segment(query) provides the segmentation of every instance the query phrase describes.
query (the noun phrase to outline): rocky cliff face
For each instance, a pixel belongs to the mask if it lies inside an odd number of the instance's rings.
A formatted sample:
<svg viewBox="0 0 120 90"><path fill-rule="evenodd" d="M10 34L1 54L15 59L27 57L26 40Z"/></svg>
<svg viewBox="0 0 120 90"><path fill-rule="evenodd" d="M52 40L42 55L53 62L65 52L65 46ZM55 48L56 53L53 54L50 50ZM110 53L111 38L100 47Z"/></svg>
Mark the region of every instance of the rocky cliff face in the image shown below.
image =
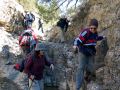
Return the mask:
<svg viewBox="0 0 120 90"><path fill-rule="evenodd" d="M16 29L12 27L15 26L15 20L19 20L23 17L21 17L21 13L25 12L24 11L23 8L20 4L15 1L17 0L1 0L0 3L0 26L4 26L5 27L7 31L15 31L12 29ZM18 17L20 18L15 18Z"/></svg>
<svg viewBox="0 0 120 90"><path fill-rule="evenodd" d="M86 27L86 26L91 18L97 18L99 21L99 34L102 35L106 36L106 39L98 43L97 47L97 53L95 59L96 71L97 79L96 81L91 83L87 85L87 90L119 90L120 88L120 59L120 0L88 0L86 3L81 6L80 7L79 11L73 18L72 24L69 28L68 32L66 34L66 38L68 42L68 43L64 44L49 42L45 43L48 48L48 54L51 58L55 64L55 69L52 73L52 71L48 69L46 69L45 76L45 83L50 86L58 86L60 90L74 90L75 86L75 74L78 62L77 57L77 55L74 55L72 51L72 45L70 41L73 41L73 38L77 36L79 33L81 28ZM8 10L9 13L6 13L0 5L0 12L3 14L0 14L0 18L4 23L0 23L0 31L1 35L0 50L0 58L1 56L0 65L0 71L1 75L6 77L11 80L15 81L17 84L21 84L18 81L19 73L15 71L13 71L12 66L13 65L7 66L5 65L8 61L13 63L21 58L21 54L16 37L5 31L7 30L2 26L6 25L5 23L9 22L11 15L10 10L9 6L11 6L7 3L4 10ZM58 42L59 38L59 31L57 31L55 27L54 30L49 34L51 38L49 39L52 41ZM2 6L7 2L11 0L1 0ZM7 90L9 89L0 89L3 90ZM13 90L12 87L10 90Z"/></svg>
<svg viewBox="0 0 120 90"><path fill-rule="evenodd" d="M0 90L20 90L20 87L14 82L17 77L19 77L19 73L14 71L13 69L13 65L15 62L20 60L21 56L21 51L18 44L18 36L15 35L5 31L13 31L12 25L14 25L11 23L15 22L12 20L14 20L13 15L14 15L20 12L21 14L23 11L23 7L20 5L14 0L0 0L0 39L1 37L0 42L0 59L1 57L0 62Z"/></svg>
<svg viewBox="0 0 120 90"><path fill-rule="evenodd" d="M80 5L79 13L74 16L73 19L72 24L69 28L68 32L66 34L66 38L69 42L70 41L79 34L81 28L85 27L87 26L90 19L95 18L99 20L99 27L98 31L100 35L102 35L106 36L106 40L104 40L98 43L97 47L97 53L95 62L96 66L97 82L96 82L93 84L89 84L88 86L88 90L119 90L120 88L120 75L119 70L120 64L119 66L120 57L119 57L120 52L119 47L120 49L120 25L119 27L120 21L120 1L118 0L89 0L89 1L81 6ZM57 42L59 34L58 35L59 31L54 31L58 29L56 29L52 31L56 33L53 34L53 41ZM70 83L72 80L69 81L69 86L71 85ZM71 63L73 64L72 60L71 58ZM69 61L67 58L66 60L69 62ZM72 84L74 87L74 82ZM69 63L66 64L69 66ZM96 88L96 86L98 87L100 88ZM74 59L73 59L74 61L76 60ZM74 76L73 73L72 75ZM73 90L72 88L71 90ZM56 51L57 53L57 50ZM57 58L56 59L57 61Z"/></svg>
<svg viewBox="0 0 120 90"><path fill-rule="evenodd" d="M90 8L87 15L83 21L84 22L90 22L88 21L92 18L97 18L99 21L99 30L100 34L106 36L108 40L102 43L101 41L100 47L98 44L97 49L98 51L96 60L100 65L99 61L103 61L100 63L104 63L103 66L98 68L98 72L99 72L97 77L103 79L100 81L103 85L103 86L102 90L115 90L115 89L119 90L120 88L119 82L120 80L119 66L120 60L119 56L120 52L119 53L120 43L119 45L120 41L120 25L119 27L120 21L120 1L118 0L89 0Z"/></svg>
<svg viewBox="0 0 120 90"><path fill-rule="evenodd" d="M89 2L90 7L87 13L87 16L85 16L83 21L77 21L81 24L84 23L88 24L89 20L92 18L97 18L99 21L99 30L100 34L106 36L108 40L98 43L97 49L96 64L98 63L98 65L101 64L97 71L96 71L99 79L99 83L102 83L103 87L102 90L106 89L109 90L115 90L115 89L119 90L120 89L119 80L120 82L119 67L119 54L120 54L119 50L120 46L119 44L120 36L119 34L120 30L120 25L119 27L120 21L120 1L118 0L89 0L88 4ZM81 13L83 12L80 12L75 19L79 19L80 16L81 18ZM72 27L78 27L79 25L75 26L74 24ZM77 30L74 30L74 32L75 34ZM75 20L74 22L76 22ZM92 88L91 90L93 90Z"/></svg>
<svg viewBox="0 0 120 90"><path fill-rule="evenodd" d="M15 10L16 11L20 11L21 13L24 12L23 9L24 8L20 5L14 0L0 0L0 15L1 21L8 22L9 22L12 16L12 14L16 13L13 11Z"/></svg>

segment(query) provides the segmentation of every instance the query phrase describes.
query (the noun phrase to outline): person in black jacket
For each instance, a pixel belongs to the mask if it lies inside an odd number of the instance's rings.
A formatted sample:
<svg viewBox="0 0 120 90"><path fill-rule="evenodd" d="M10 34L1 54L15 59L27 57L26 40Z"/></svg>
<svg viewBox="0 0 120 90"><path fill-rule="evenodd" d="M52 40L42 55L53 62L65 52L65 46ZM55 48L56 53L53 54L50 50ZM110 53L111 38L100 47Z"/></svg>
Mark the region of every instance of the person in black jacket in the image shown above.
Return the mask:
<svg viewBox="0 0 120 90"><path fill-rule="evenodd" d="M43 23L41 19L39 17L38 24L38 30L39 30L43 31L41 32L44 33L43 28Z"/></svg>
<svg viewBox="0 0 120 90"><path fill-rule="evenodd" d="M65 32L67 31L69 22L67 18L64 16L62 16L57 23L57 25L61 30L61 37L60 35L61 42L64 42L65 40Z"/></svg>

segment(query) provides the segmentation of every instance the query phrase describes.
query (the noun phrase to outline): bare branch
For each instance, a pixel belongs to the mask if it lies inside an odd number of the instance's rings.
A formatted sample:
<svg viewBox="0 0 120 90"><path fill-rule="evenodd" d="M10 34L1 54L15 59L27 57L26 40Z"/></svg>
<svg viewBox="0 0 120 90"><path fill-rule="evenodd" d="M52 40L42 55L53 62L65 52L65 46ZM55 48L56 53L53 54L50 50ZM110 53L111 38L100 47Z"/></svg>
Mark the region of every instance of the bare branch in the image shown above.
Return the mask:
<svg viewBox="0 0 120 90"><path fill-rule="evenodd" d="M57 1L57 3L60 3L62 1L58 0Z"/></svg>
<svg viewBox="0 0 120 90"><path fill-rule="evenodd" d="M68 7L71 2L75 0L64 0L64 1L63 0L57 0L57 3L59 3L62 2L60 5L56 6L56 8L54 7L55 8L54 11L58 10L65 2L68 1L67 6L66 7ZM75 10L77 6L77 4L79 0L76 0L76 2L75 2ZM62 1L63 1L63 2Z"/></svg>
<svg viewBox="0 0 120 90"><path fill-rule="evenodd" d="M70 6L68 5L74 0L69 0L67 6L66 7Z"/></svg>
<svg viewBox="0 0 120 90"><path fill-rule="evenodd" d="M78 0L76 0L75 7L76 10L76 7Z"/></svg>
<svg viewBox="0 0 120 90"><path fill-rule="evenodd" d="M59 9L60 7L61 6L68 0L64 0L55 10Z"/></svg>

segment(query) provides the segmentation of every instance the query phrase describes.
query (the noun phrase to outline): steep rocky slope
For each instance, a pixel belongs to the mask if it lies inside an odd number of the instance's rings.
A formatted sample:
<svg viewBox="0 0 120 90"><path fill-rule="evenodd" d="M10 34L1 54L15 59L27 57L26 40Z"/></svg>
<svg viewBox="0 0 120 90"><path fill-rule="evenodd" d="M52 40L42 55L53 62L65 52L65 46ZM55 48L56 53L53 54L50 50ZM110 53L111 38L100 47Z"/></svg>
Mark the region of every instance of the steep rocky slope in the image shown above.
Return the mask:
<svg viewBox="0 0 120 90"><path fill-rule="evenodd" d="M13 31L12 24L14 19L13 16L18 13L23 13L23 7L18 3L14 0L0 0L0 90L20 90L20 87L14 82L15 80L19 75L19 73L14 71L13 69L13 65L16 61L20 60L21 56L21 51L18 44L18 38L17 36L12 34L6 31ZM11 64L9 65L6 64Z"/></svg>
<svg viewBox="0 0 120 90"><path fill-rule="evenodd" d="M66 38L68 43L64 44L50 42L46 42L46 46L48 47L48 53L51 58L55 64L55 69L52 73L52 71L48 69L46 69L45 76L45 83L50 86L58 86L60 90L74 90L75 86L75 75L77 64L77 55L74 55L72 51L72 45L71 41L79 34L81 28L86 27L86 26L91 18L97 18L99 21L99 33L107 37L108 38L98 43L97 47L97 53L95 62L96 66L96 70L97 78L96 82L95 82L88 84L87 88L89 88L86 90L120 90L120 38L120 0L89 0L81 6L80 7L79 11L73 18L71 26L70 26L68 31L66 34ZM12 2L15 0L0 0L0 4L2 3L6 7L3 9L0 5L0 14L0 20L1 18L0 25L1 40L0 43L0 58L1 56L0 65L0 73L2 77L7 77L8 83L10 79L20 85L19 80L18 82L19 73L15 71L12 69L12 65L4 65L9 62L8 61L13 63L17 60L20 60L21 56L21 52L19 47L18 44L17 37L10 34L10 33L6 32L6 29L2 26L4 26L10 21L12 13L6 13L10 11L9 4L7 3L6 6L5 5L6 2L10 1ZM59 40L59 31L57 31L55 27L52 32L51 31L49 35L51 41L58 42ZM14 12L14 4L11 6L13 7L12 12ZM1 90L8 90L8 88L6 89L2 88ZM19 88L15 84L15 88ZM5 9L7 11L6 12L3 10ZM13 88L9 89L13 90Z"/></svg>
<svg viewBox="0 0 120 90"><path fill-rule="evenodd" d="M102 83L103 87L102 90L119 90L120 88L120 82L119 84L120 78L119 67L120 59L119 54L120 54L119 50L120 46L120 24L120 1L118 0L89 0L88 5L85 6L84 9L86 13L86 6L89 7L87 6L91 7L87 9L87 14L83 19L83 21L81 21L81 16L83 13L83 12L79 12L74 19L73 24L77 19L77 23L72 26L73 27L79 28L79 26L85 26L86 24L88 25L89 20L92 18L97 18L99 21L99 30L100 34L105 36L107 37L107 41L102 43L98 43L101 44L97 46L97 50L96 63L100 64L100 62L103 63L103 64L101 68L99 66L97 73L98 77L100 81L99 83ZM73 31L75 34L75 36L78 29L73 29L75 28L69 30L73 30ZM80 24L77 24L78 23Z"/></svg>
<svg viewBox="0 0 120 90"><path fill-rule="evenodd" d="M120 88L120 74L119 69L120 65L120 0L87 0L89 1L81 6L80 5L79 13L78 13L73 17L72 24L69 28L68 32L66 33L66 37L67 41L70 41L79 34L80 30L88 25L89 20L93 18L97 18L99 21L99 27L98 31L100 35L102 35L106 36L106 40L99 42L96 48L97 48L97 53L95 62L96 64L97 83L96 81L97 84L95 84L88 85L89 90L119 90ZM54 28L53 31L54 33L51 32L51 36L52 35L50 40L52 40L52 38L54 42L58 42L59 38L58 39L59 33L56 28ZM94 88L95 85L98 86L97 85L101 87L97 89ZM68 63L67 65L69 65Z"/></svg>

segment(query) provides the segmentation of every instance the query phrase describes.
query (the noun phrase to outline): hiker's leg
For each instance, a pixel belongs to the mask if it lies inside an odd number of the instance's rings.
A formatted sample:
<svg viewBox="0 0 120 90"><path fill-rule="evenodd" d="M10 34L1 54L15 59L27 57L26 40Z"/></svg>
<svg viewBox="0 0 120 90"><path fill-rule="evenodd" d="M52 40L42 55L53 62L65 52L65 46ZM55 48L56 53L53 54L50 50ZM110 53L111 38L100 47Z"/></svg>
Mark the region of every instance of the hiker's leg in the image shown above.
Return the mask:
<svg viewBox="0 0 120 90"><path fill-rule="evenodd" d="M33 22L31 20L30 22L29 20L29 24L31 27Z"/></svg>
<svg viewBox="0 0 120 90"><path fill-rule="evenodd" d="M92 77L95 77L95 69L94 60L94 56L90 56L87 64L87 73L88 75L89 81L94 78Z"/></svg>
<svg viewBox="0 0 120 90"><path fill-rule="evenodd" d="M39 85L40 89L38 90L44 90L44 84L43 79L41 80L39 80Z"/></svg>
<svg viewBox="0 0 120 90"><path fill-rule="evenodd" d="M40 90L40 88L38 80L31 81L33 80L29 79L29 89L27 90Z"/></svg>
<svg viewBox="0 0 120 90"><path fill-rule="evenodd" d="M65 34L64 29L61 29L61 34L60 32L61 36L60 39L61 37L61 42L64 42L65 40L64 36Z"/></svg>
<svg viewBox="0 0 120 90"><path fill-rule="evenodd" d="M40 28L40 24L38 27L38 31L39 31L41 27Z"/></svg>
<svg viewBox="0 0 120 90"><path fill-rule="evenodd" d="M95 71L94 58L94 56L90 56L88 62L87 66L87 70L91 72L92 73L96 72Z"/></svg>
<svg viewBox="0 0 120 90"><path fill-rule="evenodd" d="M42 26L41 29L42 33L44 33L43 28Z"/></svg>
<svg viewBox="0 0 120 90"><path fill-rule="evenodd" d="M23 28L27 29L28 21L26 19L25 23L25 27Z"/></svg>
<svg viewBox="0 0 120 90"><path fill-rule="evenodd" d="M84 72L86 64L86 56L84 54L80 53L79 54L78 58L79 60L79 65L77 69L76 78L76 90L80 90L81 87L83 83L84 77Z"/></svg>
<svg viewBox="0 0 120 90"><path fill-rule="evenodd" d="M63 34L63 39L65 42L65 29L64 27Z"/></svg>

